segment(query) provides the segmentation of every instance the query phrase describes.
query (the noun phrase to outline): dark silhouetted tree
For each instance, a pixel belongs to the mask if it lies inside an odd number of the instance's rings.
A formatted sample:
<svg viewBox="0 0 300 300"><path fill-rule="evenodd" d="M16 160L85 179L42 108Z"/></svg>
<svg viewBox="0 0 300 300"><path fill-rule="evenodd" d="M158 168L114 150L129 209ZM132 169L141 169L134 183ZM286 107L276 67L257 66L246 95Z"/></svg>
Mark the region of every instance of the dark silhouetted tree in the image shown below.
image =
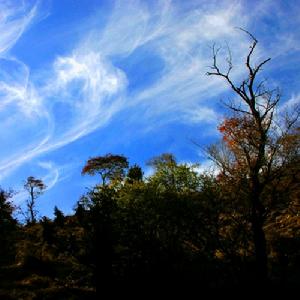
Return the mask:
<svg viewBox="0 0 300 300"><path fill-rule="evenodd" d="M140 166L136 165L131 166L128 171L127 176L127 180L130 184L131 183L135 181L139 181L139 182L143 180L143 172Z"/></svg>
<svg viewBox="0 0 300 300"><path fill-rule="evenodd" d="M24 185L25 190L29 193L29 198L26 203L27 205L28 213L27 222L30 223L35 223L36 221L36 216L37 212L35 208L37 198L43 193L46 188L46 186L41 179L37 179L30 175Z"/></svg>
<svg viewBox="0 0 300 300"><path fill-rule="evenodd" d="M94 268L94 282L96 286L97 293L100 293L112 279L112 259L114 250L113 246L114 242L113 229L113 216L116 209L116 204L115 197L116 191L115 187L125 178L125 171L128 167L128 161L126 157L119 155L108 154L106 155L89 159L83 169L81 174L89 174L91 175L100 174L102 182L101 186L97 186L91 191L90 191L85 199L89 204L90 220L86 231L90 238L91 243L89 247L90 249L90 254Z"/></svg>
<svg viewBox="0 0 300 300"><path fill-rule="evenodd" d="M14 208L12 204L9 200L13 194L11 192L7 192L1 189L0 190L0 246L0 262L1 264L10 262L14 257L15 251L15 235L17 227L17 222L12 216Z"/></svg>
<svg viewBox="0 0 300 300"><path fill-rule="evenodd" d="M54 217L55 215L54 223L59 226L63 226L64 224L65 218L63 212L61 210L60 211L56 205L54 208Z"/></svg>
<svg viewBox="0 0 300 300"><path fill-rule="evenodd" d="M246 207L249 207L251 224L256 256L257 268L256 278L263 282L267 279L268 273L267 248L264 226L271 205L267 200L271 199L266 196L266 191L270 185L282 172L289 156L282 153L283 147L283 139L291 134L295 127L298 117L297 113L281 122L278 116L275 123L276 108L280 99L280 94L278 90L273 90L267 87L265 80L261 79L260 73L270 58L253 63L253 55L258 43L257 39L247 31L243 30L251 39L250 49L245 58L245 66L247 75L237 84L233 79L231 73L233 66L230 50L228 48L227 67L224 71L217 61L220 48L213 47L213 63L207 75L212 76L217 76L225 80L234 93L238 97L238 101L233 101L225 104L233 115L228 118L218 127L223 136L223 145L220 147L212 146L208 152L221 169L219 180L224 182L224 188L237 187L235 197L244 199Z"/></svg>

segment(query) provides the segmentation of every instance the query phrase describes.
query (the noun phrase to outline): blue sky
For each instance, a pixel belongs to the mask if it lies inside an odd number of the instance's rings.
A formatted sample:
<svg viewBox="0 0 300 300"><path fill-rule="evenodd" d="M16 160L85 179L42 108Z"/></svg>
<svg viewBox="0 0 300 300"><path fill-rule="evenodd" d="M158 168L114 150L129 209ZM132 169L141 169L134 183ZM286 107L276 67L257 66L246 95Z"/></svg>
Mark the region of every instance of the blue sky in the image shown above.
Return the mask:
<svg viewBox="0 0 300 300"><path fill-rule="evenodd" d="M180 162L200 162L204 169L209 163L192 141L196 140L199 144L208 145L219 138L216 128L224 115L219 99L229 99L232 95L224 83L217 78L204 76L211 62L211 44L230 45L234 60L233 78L237 80L243 76L243 60L249 48L249 38L235 27L246 28L258 38L259 44L256 54L257 59L272 57L271 62L265 66L264 75L271 87L280 87L282 94L282 108L300 101L299 74L300 52L300 1L292 1L168 1L118 1L86 0L35 1L1 0L0 8L0 183L3 188L12 188L18 192L14 199L16 204L23 203L27 195L21 190L25 179L31 175L44 180L49 188L37 203L40 214L51 216L55 204L66 213L71 213L75 203L86 190L97 182L97 178L80 176L81 170L87 158L112 152L127 156L132 164L137 163L143 166L148 159L163 152L173 152Z"/></svg>

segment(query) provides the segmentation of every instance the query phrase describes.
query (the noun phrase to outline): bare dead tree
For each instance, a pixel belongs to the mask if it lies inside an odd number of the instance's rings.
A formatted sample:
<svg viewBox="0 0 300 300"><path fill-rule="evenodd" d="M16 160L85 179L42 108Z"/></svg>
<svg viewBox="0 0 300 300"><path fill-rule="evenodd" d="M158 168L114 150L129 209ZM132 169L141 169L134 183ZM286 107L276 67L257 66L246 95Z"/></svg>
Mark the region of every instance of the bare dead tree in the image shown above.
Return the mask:
<svg viewBox="0 0 300 300"><path fill-rule="evenodd" d="M265 201L265 194L266 188L274 179L284 175L283 167L287 162L291 153L299 158L299 134L294 134L299 118L299 113L294 114L294 117L285 117L285 125L281 122L277 122L276 110L281 96L278 89L271 89L266 86L266 81L259 76L264 67L272 58L267 58L255 64L253 62L253 57L258 41L251 33L244 29L240 29L250 37L251 43L245 61L245 65L247 73L246 77L236 84L232 77L233 65L231 51L227 47L226 69L222 70L218 62L218 55L221 49L213 44L212 51L213 62L207 75L220 77L224 79L238 98L238 102L231 101L224 103L234 117L224 123L222 129L227 140L226 150L214 146L209 149L210 156L219 166L224 174L231 177L244 176L248 183L246 189L251 209L250 215L257 265L257 275L263 281L267 280L268 268L266 241L264 226L267 214L267 209ZM295 144L293 149L287 149L285 138L295 135ZM240 172L237 172L238 166Z"/></svg>

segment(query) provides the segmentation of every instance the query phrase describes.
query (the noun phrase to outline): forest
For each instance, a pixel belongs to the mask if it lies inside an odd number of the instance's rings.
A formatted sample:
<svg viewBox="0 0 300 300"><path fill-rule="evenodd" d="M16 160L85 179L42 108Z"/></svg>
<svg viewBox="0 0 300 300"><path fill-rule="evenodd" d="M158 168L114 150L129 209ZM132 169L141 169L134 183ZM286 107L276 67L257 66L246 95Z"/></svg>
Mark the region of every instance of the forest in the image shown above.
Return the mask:
<svg viewBox="0 0 300 300"><path fill-rule="evenodd" d="M17 220L11 190L0 189L0 299L96 299L109 287L124 283L160 285L182 283L188 283L200 288L228 288L247 287L272 288L276 287L289 288L296 287L300 281L300 140L299 107L283 112L279 107L281 95L277 89L271 89L261 75L271 58L253 62L253 57L258 41L252 34L244 30L250 40L250 48L245 57L245 77L237 81L232 78L233 65L229 48L224 62L219 62L220 47L212 46L212 64L209 70L207 80L214 76L223 80L232 92L232 101L223 104L227 114L218 126L221 140L205 149L207 156L214 162L217 172L199 172L199 165L178 162L173 153L164 153L151 159L146 163L153 168L153 174L147 177L139 165L129 165L129 159L121 154L110 153L88 158L82 169L82 176L95 176L99 182L78 200L71 215L65 215L58 207L54 208L54 218L37 218L36 203L46 187L42 180L32 176L28 177L24 187L28 194L24 221Z"/></svg>

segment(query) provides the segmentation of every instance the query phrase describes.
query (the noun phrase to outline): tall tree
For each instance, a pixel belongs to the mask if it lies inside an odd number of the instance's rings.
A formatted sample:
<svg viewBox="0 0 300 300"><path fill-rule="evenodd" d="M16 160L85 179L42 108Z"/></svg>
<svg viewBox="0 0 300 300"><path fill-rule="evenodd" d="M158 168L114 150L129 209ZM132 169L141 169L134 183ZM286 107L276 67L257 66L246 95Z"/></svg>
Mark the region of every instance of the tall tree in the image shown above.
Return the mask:
<svg viewBox="0 0 300 300"><path fill-rule="evenodd" d="M255 249L257 268L257 276L262 281L267 280L268 269L266 241L264 227L270 203L267 202L266 191L274 179L278 179L289 158L295 151L295 147L289 149L283 144L286 137L295 134L295 127L297 127L298 114L285 118L285 122L280 122L276 115L276 111L280 98L279 90L273 90L267 87L265 81L260 78L261 69L271 60L268 58L253 64L253 55L258 43L257 39L249 32L242 29L251 39L250 49L246 56L245 63L247 75L238 83L233 80L231 72L233 68L233 64L230 51L228 48L227 69L223 70L217 60L220 48L213 47L213 63L207 75L220 77L225 80L239 100L224 104L231 111L232 116L228 118L218 127L223 136L223 147L211 147L209 151L211 156L221 168L221 178L232 185L238 185L245 197L250 209L250 219Z"/></svg>
<svg viewBox="0 0 300 300"><path fill-rule="evenodd" d="M28 223L35 223L36 221L36 216L37 212L35 208L37 198L43 193L46 188L46 186L43 181L32 176L29 176L26 181L24 185L25 190L29 193L29 198L27 201L28 217L27 219Z"/></svg>
<svg viewBox="0 0 300 300"><path fill-rule="evenodd" d="M113 217L116 206L115 199L115 184L119 184L125 177L125 171L128 167L128 161L126 157L120 155L106 154L108 155L95 157L88 160L82 171L82 174L88 174L92 175L99 174L101 178L102 184L96 187L88 193L87 198L90 208L90 218L89 227L87 234L91 242L90 249L90 254L93 267L94 265L93 277L96 288L97 294L102 294L103 290L111 283L112 277L112 265L114 237L113 236Z"/></svg>

